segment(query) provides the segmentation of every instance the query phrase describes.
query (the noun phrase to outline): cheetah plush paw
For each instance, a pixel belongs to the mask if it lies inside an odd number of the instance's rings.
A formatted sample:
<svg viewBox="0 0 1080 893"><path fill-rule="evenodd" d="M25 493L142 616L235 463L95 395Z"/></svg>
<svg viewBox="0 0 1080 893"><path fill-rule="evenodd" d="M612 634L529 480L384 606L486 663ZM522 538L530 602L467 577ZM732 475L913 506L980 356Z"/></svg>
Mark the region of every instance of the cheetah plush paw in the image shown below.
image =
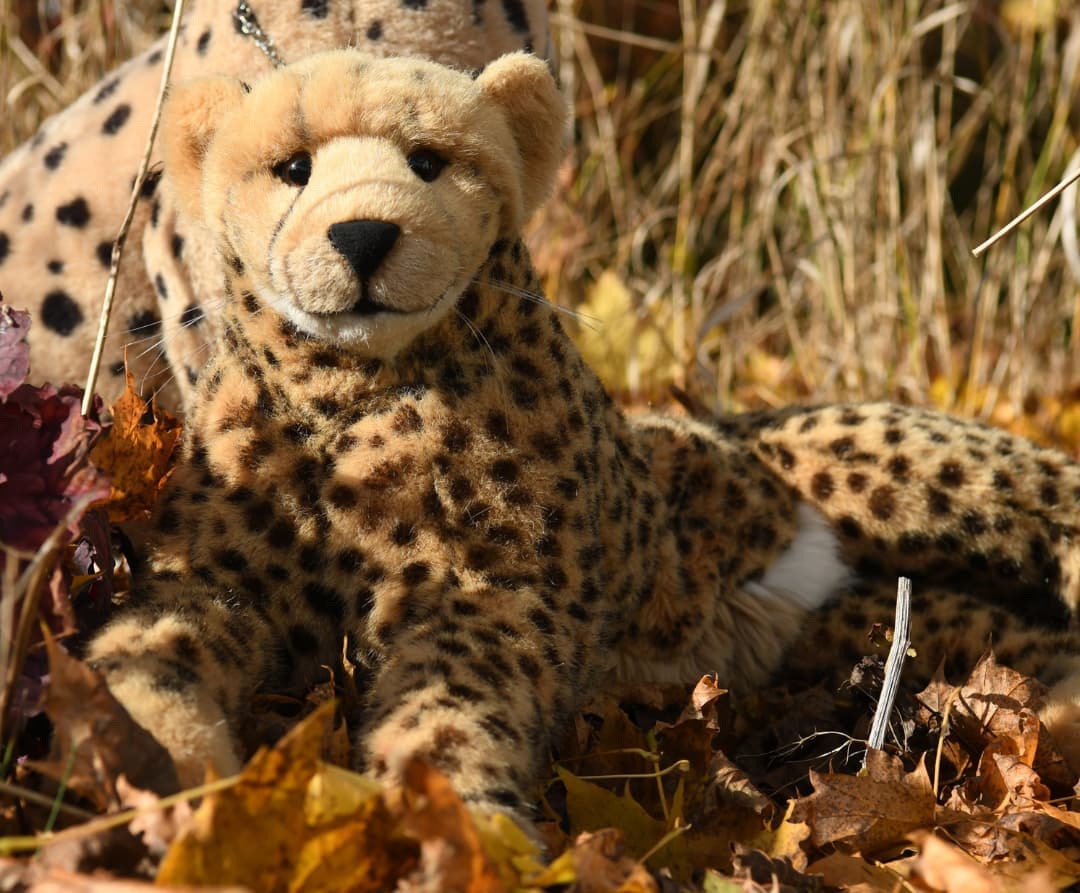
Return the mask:
<svg viewBox="0 0 1080 893"><path fill-rule="evenodd" d="M1058 749L1065 758L1072 773L1080 777L1080 668L1051 688L1046 703L1039 712L1040 721L1051 735Z"/></svg>

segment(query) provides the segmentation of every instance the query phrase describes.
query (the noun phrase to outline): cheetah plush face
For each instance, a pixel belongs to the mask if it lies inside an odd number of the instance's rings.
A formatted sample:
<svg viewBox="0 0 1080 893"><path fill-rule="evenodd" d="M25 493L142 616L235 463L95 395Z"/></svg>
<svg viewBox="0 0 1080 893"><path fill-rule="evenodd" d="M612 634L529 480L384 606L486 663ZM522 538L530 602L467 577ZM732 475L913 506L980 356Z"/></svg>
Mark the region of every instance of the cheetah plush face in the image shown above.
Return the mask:
<svg viewBox="0 0 1080 893"><path fill-rule="evenodd" d="M447 314L483 264L497 239L513 236L545 196L561 156L564 104L544 63L523 53L502 57L474 78L429 62L410 59L375 60L350 50L319 54L272 73L249 89L232 80L212 79L181 86L170 99L163 125L166 174L180 200L214 232L224 253L241 263L258 297L309 335L376 356L392 355Z"/></svg>

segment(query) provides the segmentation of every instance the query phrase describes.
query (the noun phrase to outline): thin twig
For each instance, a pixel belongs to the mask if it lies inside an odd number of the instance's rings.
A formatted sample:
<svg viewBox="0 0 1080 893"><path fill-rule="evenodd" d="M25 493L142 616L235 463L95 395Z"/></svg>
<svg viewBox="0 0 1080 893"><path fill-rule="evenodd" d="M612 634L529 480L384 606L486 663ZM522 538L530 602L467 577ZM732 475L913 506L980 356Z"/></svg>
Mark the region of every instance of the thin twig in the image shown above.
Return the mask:
<svg viewBox="0 0 1080 893"><path fill-rule="evenodd" d="M95 818L83 824L73 826L54 833L6 837L0 837L0 857L36 850L46 845L72 839L79 839L124 825L142 815L163 810L181 802L193 800L237 785L244 778L240 773L171 795L159 799L150 804Z"/></svg>
<svg viewBox="0 0 1080 893"><path fill-rule="evenodd" d="M5 673L3 692L0 696L0 741L4 740L7 729L8 714L13 702L15 689L29 643L30 632L37 617L37 601L52 569L54 557L69 537L68 529L85 513L96 497L91 493L79 497L36 552L28 567L24 570L11 590L5 589L0 595L4 601L10 599L12 604L21 602L21 611L13 639L7 651L7 663L0 671Z"/></svg>
<svg viewBox="0 0 1080 893"><path fill-rule="evenodd" d="M97 337L88 373L82 404L82 415L87 416L90 411L99 371L115 293L123 250L135 213L143 184L149 168L151 155L159 123L166 90L170 78L185 0L175 0L175 4L166 49L161 79L149 133L124 219L113 245L109 271L102 306Z"/></svg>
<svg viewBox="0 0 1080 893"><path fill-rule="evenodd" d="M950 730L951 711L961 689L957 686L949 695L946 701L942 716L935 756L933 783L933 794L936 803L939 791L940 771L943 749Z"/></svg>
<svg viewBox="0 0 1080 893"><path fill-rule="evenodd" d="M975 257L980 256L984 251L1006 235L1034 214L1073 183L1080 179L1080 170L1076 170L1061 181L1048 192L1010 221L1003 227L971 251Z"/></svg>
<svg viewBox="0 0 1080 893"><path fill-rule="evenodd" d="M0 780L0 792L9 796L31 802L41 806L50 807L56 806L58 810L73 817L87 820L95 818L94 813L60 801L59 797L49 797L20 785Z"/></svg>
<svg viewBox="0 0 1080 893"><path fill-rule="evenodd" d="M912 585L910 578L900 577L898 581L897 597L892 644L886 660L885 673L882 690L873 719L868 738L868 748L880 750L883 745L888 721L899 686L903 663L910 644L910 605Z"/></svg>

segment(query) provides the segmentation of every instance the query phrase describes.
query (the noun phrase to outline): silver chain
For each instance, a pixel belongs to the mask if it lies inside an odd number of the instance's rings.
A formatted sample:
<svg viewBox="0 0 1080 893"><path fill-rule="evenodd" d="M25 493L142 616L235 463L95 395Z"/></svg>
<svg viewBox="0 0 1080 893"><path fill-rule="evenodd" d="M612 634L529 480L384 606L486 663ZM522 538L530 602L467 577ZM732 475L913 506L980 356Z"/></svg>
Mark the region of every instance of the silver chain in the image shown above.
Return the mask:
<svg viewBox="0 0 1080 893"><path fill-rule="evenodd" d="M280 67L285 64L283 60L278 53L271 39L262 28L254 11L246 0L239 0L233 14L234 20L240 33L253 39L254 43L267 57L274 67Z"/></svg>

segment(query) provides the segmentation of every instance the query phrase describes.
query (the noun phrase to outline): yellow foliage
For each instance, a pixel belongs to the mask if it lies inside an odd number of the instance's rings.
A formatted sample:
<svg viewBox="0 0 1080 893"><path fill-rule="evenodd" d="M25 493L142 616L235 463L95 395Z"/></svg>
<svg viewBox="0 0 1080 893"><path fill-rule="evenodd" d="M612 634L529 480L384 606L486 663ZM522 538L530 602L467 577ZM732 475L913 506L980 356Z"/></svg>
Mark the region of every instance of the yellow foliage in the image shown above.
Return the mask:
<svg viewBox="0 0 1080 893"><path fill-rule="evenodd" d="M300 724L275 749L259 751L243 771L238 785L206 797L188 828L170 847L159 870L159 884L238 884L257 890L319 891L380 891L393 888L396 879L411 870L419 856L416 842L404 838L373 781L348 771L324 766L318 757L333 716L333 704L325 705Z"/></svg>
<svg viewBox="0 0 1080 893"><path fill-rule="evenodd" d="M584 323L575 334L575 341L585 358L608 387L617 393L652 399L666 395L668 386L676 379L676 366L670 348L672 343L670 315L660 306L638 308L632 294L617 273L607 270L587 289L587 299L577 308L585 318Z"/></svg>

